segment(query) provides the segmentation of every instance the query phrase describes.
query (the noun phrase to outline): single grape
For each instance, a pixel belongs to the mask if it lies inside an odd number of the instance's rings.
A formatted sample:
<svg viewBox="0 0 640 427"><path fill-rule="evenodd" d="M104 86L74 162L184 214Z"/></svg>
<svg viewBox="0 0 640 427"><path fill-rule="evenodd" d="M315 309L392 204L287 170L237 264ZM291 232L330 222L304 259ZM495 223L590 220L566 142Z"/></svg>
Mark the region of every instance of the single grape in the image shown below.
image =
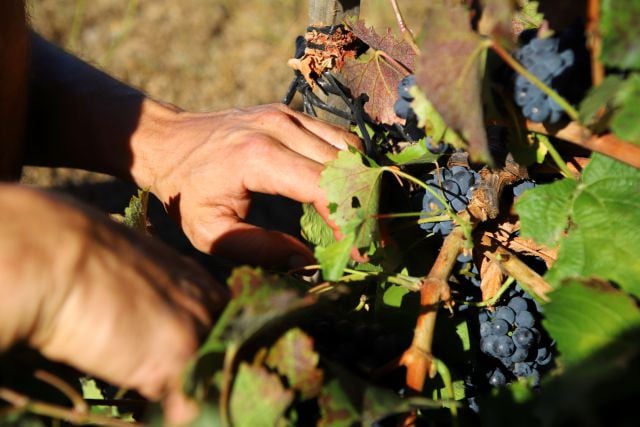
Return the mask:
<svg viewBox="0 0 640 427"><path fill-rule="evenodd" d="M415 75L408 75L401 80L397 88L398 95L402 98L408 101L412 101L413 97L410 95L409 91L412 87L416 85Z"/></svg>
<svg viewBox="0 0 640 427"><path fill-rule="evenodd" d="M403 119L407 119L408 116L411 109L411 106L409 102L402 98L399 98L394 104L394 111L397 116Z"/></svg>
<svg viewBox="0 0 640 427"><path fill-rule="evenodd" d="M487 321L483 321L485 322L480 323L480 333L481 337L485 337L492 334L492 326L491 322Z"/></svg>
<svg viewBox="0 0 640 427"><path fill-rule="evenodd" d="M528 306L526 300L521 297L517 296L515 297L514 297L509 301L507 306L513 310L516 315L521 312L526 310Z"/></svg>
<svg viewBox="0 0 640 427"><path fill-rule="evenodd" d="M528 349L524 348L516 348L516 349L512 356L511 355L511 359L514 363L523 362L527 359L529 353Z"/></svg>
<svg viewBox="0 0 640 427"><path fill-rule="evenodd" d="M506 378L504 374L500 369L496 368L491 374L489 378L489 384L495 387L505 386L506 382Z"/></svg>
<svg viewBox="0 0 640 427"><path fill-rule="evenodd" d="M525 362L518 362L520 363L515 363L513 370L513 374L518 377L527 377L531 375L532 373L532 367L529 363Z"/></svg>
<svg viewBox="0 0 640 427"><path fill-rule="evenodd" d="M505 335L508 333L511 326L508 322L502 319L494 319L492 323L492 333L495 335Z"/></svg>
<svg viewBox="0 0 640 427"><path fill-rule="evenodd" d="M482 352L488 355L496 357L495 356L496 352L495 351L496 342L498 337L494 335L488 335L481 339L480 346Z"/></svg>
<svg viewBox="0 0 640 427"><path fill-rule="evenodd" d="M535 324L535 319L532 313L528 311L524 310L517 314L515 319L515 323L517 327L526 328L532 328Z"/></svg>
<svg viewBox="0 0 640 427"><path fill-rule="evenodd" d="M515 315L516 317L514 310L507 306L500 306L496 311L495 315L496 319L500 319L504 320L509 323L509 326L513 324L515 320Z"/></svg>
<svg viewBox="0 0 640 427"><path fill-rule="evenodd" d="M497 336L494 346L495 353L499 358L511 356L515 351L515 346L511 337L505 335Z"/></svg>
<svg viewBox="0 0 640 427"><path fill-rule="evenodd" d="M531 330L527 328L516 328L512 335L512 339L516 347L520 348L524 348L528 349L532 346L535 340L535 336Z"/></svg>

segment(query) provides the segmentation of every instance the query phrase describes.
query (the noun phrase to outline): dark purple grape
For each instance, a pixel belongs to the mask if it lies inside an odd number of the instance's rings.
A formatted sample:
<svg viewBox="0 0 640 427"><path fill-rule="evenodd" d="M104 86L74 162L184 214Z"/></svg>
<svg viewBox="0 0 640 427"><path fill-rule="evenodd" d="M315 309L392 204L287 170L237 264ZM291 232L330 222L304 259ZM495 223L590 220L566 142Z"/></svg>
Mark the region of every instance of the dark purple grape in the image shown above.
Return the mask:
<svg viewBox="0 0 640 427"><path fill-rule="evenodd" d="M411 106L409 102L403 98L399 98L394 104L394 111L397 116L403 119L407 119L408 115L411 110Z"/></svg>
<svg viewBox="0 0 640 427"><path fill-rule="evenodd" d="M528 355L528 349L524 348L516 348L516 349L512 356L511 355L511 359L514 363L523 362L527 359Z"/></svg>
<svg viewBox="0 0 640 427"><path fill-rule="evenodd" d="M506 335L509 331L511 326L508 322L502 319L494 319L492 323L492 333L495 335Z"/></svg>
<svg viewBox="0 0 640 427"><path fill-rule="evenodd" d="M528 349L532 346L535 340L535 336L531 330L527 328L516 328L512 336L513 341L516 347Z"/></svg>
<svg viewBox="0 0 640 427"><path fill-rule="evenodd" d="M532 328L535 324L535 319L532 313L528 311L521 311L521 312L517 314L515 319L515 323L517 327L528 328Z"/></svg>
<svg viewBox="0 0 640 427"><path fill-rule="evenodd" d="M513 310L516 315L521 312L526 310L528 306L528 305L525 299L521 297L517 296L515 296L509 301L507 306Z"/></svg>
<svg viewBox="0 0 640 427"><path fill-rule="evenodd" d="M480 324L480 333L481 337L485 337L492 334L492 326L491 322L487 321L485 321Z"/></svg>
<svg viewBox="0 0 640 427"><path fill-rule="evenodd" d="M515 351L515 346L511 337L506 335L502 335L497 337L494 345L495 353L499 358L511 356Z"/></svg>
<svg viewBox="0 0 640 427"><path fill-rule="evenodd" d="M527 377L531 375L532 373L532 367L529 363L525 362L524 362L515 363L512 373L517 377Z"/></svg>
<svg viewBox="0 0 640 427"><path fill-rule="evenodd" d="M408 75L401 80L397 88L398 95L402 98L408 101L412 101L413 99L409 92L411 88L416 85L415 75Z"/></svg>
<svg viewBox="0 0 640 427"><path fill-rule="evenodd" d="M504 374L500 369L496 368L491 374L489 377L489 384L495 387L505 386L506 382L506 378Z"/></svg>
<svg viewBox="0 0 640 427"><path fill-rule="evenodd" d="M515 315L516 317L514 310L507 306L500 306L502 307L498 307L495 314L495 318L504 320L511 325L513 324L515 320Z"/></svg>

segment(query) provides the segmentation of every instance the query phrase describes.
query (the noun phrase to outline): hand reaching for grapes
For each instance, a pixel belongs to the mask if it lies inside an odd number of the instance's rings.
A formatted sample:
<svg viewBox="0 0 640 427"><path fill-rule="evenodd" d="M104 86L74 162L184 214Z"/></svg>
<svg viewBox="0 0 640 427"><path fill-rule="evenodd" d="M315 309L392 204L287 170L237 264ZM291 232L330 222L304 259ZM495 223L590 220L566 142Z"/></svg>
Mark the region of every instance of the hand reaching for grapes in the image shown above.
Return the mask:
<svg viewBox="0 0 640 427"><path fill-rule="evenodd" d="M309 249L297 239L283 233L261 229L243 222L248 212L252 192L282 195L300 202L312 203L324 218L328 218L327 201L324 192L319 186L320 175L325 163L335 158L338 151L350 145L360 148L360 140L351 133L276 104L209 114L177 113L178 119L172 126L172 136L162 145L149 145L143 158L151 159L155 178L151 190L163 201L169 212L179 223L196 248L208 253L217 253L238 261L262 265L296 267L315 262Z"/></svg>
<svg viewBox="0 0 640 427"><path fill-rule="evenodd" d="M0 352L18 342L25 342L53 360L64 362L114 384L136 389L151 399L165 399L169 419L180 420L192 415L185 413L185 401L180 391L182 370L226 302L227 290L207 275L200 267L157 243L109 220L104 216L49 195L15 185L0 184Z"/></svg>

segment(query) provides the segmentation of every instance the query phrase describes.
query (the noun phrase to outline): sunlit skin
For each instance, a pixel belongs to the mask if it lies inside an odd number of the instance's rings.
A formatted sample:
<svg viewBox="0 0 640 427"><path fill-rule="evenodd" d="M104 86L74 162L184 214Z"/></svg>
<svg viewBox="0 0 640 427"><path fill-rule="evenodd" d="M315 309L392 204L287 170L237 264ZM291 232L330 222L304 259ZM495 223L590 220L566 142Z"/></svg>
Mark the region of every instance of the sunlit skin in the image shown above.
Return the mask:
<svg viewBox="0 0 640 427"><path fill-rule="evenodd" d="M244 222L253 192L276 194L312 204L326 217L326 197L318 185L323 165L349 144L359 147L360 142L353 134L275 104L213 113L192 113L152 100L60 50L27 30L22 0L0 1L0 176L7 180L17 175L22 164L74 167L111 174L151 190L164 204L171 216L180 224L196 249L240 261L271 266L293 266L314 261L310 249L291 236L254 227ZM137 389L151 399L163 399L168 420L181 423L194 415L178 389L183 368L227 301L227 292L198 266L167 248L107 219L104 215L69 200L6 181L0 189L0 351L24 341L53 360L65 362L115 384ZM31 79L27 83L27 62Z"/></svg>

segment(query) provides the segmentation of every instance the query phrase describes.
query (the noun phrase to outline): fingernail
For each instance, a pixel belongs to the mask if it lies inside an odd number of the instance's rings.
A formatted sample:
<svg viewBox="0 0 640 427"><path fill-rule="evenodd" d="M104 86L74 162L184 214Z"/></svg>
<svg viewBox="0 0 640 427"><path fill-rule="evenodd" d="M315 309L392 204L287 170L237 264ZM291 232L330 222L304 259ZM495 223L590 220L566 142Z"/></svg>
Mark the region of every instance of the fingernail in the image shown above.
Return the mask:
<svg viewBox="0 0 640 427"><path fill-rule="evenodd" d="M302 268L303 267L310 264L309 258L305 256L300 254L293 254L288 260L287 264L289 269L293 270Z"/></svg>

